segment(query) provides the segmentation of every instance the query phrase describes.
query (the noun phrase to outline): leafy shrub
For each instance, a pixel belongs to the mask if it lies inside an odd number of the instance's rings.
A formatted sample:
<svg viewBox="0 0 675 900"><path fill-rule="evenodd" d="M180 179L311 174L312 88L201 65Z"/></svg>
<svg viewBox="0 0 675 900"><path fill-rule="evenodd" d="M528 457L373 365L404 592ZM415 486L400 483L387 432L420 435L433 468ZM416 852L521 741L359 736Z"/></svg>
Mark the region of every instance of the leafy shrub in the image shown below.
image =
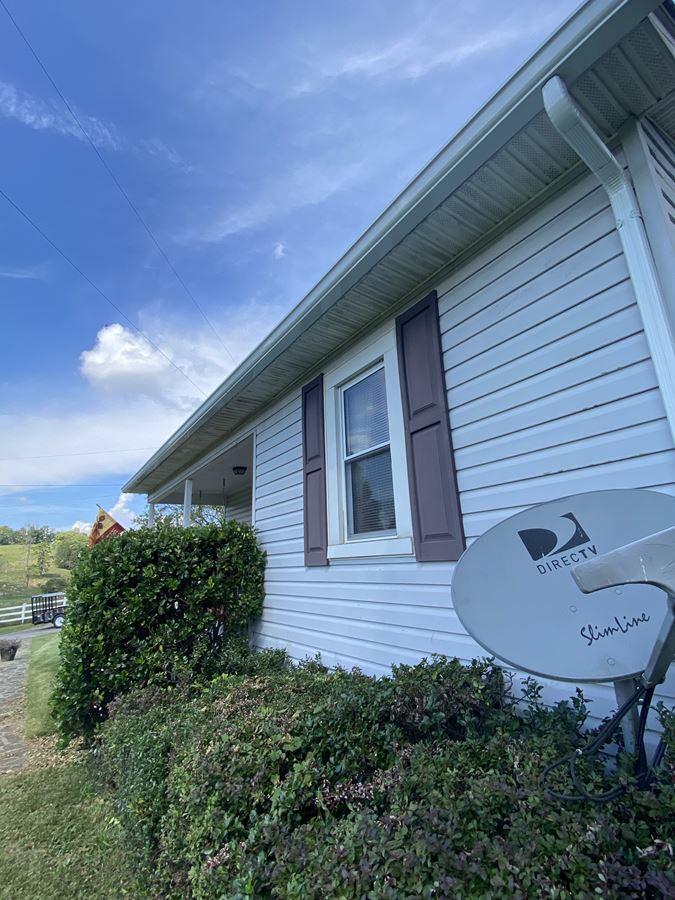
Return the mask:
<svg viewBox="0 0 675 900"><path fill-rule="evenodd" d="M441 658L414 666L397 666L389 677L376 680L355 670L328 672L316 663L285 669L283 657L253 654L255 676L221 676L210 685L169 692L155 687L120 700L102 731L98 748L102 771L112 788L119 817L156 896L208 898L321 898L671 896L674 889L672 850L675 792L672 777L664 779L655 793L633 791L610 805L562 804L548 799L539 782L543 766L579 744L577 731L586 714L580 698L550 710L538 703L536 685L530 683L528 707L517 714L505 691L502 673L488 661L467 666ZM599 763L585 772L591 786L606 778Z"/></svg>
<svg viewBox="0 0 675 900"><path fill-rule="evenodd" d="M55 574L48 576L42 585L41 592L48 593L52 592L56 593L65 591L68 587L68 580L62 575Z"/></svg>
<svg viewBox="0 0 675 900"><path fill-rule="evenodd" d="M250 526L231 521L222 524L189 529L167 528L137 530L103 541L79 557L68 593L68 614L61 641L61 660L53 697L53 711L61 734L66 738L80 735L89 738L106 717L109 701L133 688L152 684L171 685L200 678L209 678L222 671L237 670L237 660L245 651L245 630L250 617L259 614L262 608L265 557Z"/></svg>

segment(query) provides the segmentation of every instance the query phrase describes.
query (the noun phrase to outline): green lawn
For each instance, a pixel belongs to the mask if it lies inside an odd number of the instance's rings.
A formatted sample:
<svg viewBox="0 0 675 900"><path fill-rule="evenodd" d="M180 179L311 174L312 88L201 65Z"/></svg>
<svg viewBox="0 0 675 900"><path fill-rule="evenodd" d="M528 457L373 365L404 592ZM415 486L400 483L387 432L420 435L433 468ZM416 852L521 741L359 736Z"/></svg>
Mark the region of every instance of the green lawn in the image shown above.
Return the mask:
<svg viewBox="0 0 675 900"><path fill-rule="evenodd" d="M105 796L94 786L85 763L77 758L49 768L40 768L14 775L0 775L0 899L5 900L95 900L99 898L139 898L145 895L133 885L133 877L125 860L118 826ZM31 640L27 687L27 733L32 737L45 737L55 732L48 705L50 688L58 663L59 633Z"/></svg>
<svg viewBox="0 0 675 900"><path fill-rule="evenodd" d="M53 634L32 638L30 646L30 657L26 690L27 704L27 718L26 729L28 737L41 737L53 734L55 730L49 709L49 699L51 684L58 668L60 632Z"/></svg>
<svg viewBox="0 0 675 900"><path fill-rule="evenodd" d="M40 769L16 775L0 775L0 897L5 900L94 900L101 898L141 897L132 887L132 879L125 865L118 828L106 800L95 791L83 764L75 762L62 767Z"/></svg>
<svg viewBox="0 0 675 900"><path fill-rule="evenodd" d="M39 574L36 564L37 555L35 547L31 547L30 562L28 569L28 584L26 568L26 549L24 545L0 545L0 609L5 607L18 605L30 599L30 595L41 591L50 577L59 576L67 581L71 578L68 570L56 567L52 562L49 566L49 571L43 575Z"/></svg>

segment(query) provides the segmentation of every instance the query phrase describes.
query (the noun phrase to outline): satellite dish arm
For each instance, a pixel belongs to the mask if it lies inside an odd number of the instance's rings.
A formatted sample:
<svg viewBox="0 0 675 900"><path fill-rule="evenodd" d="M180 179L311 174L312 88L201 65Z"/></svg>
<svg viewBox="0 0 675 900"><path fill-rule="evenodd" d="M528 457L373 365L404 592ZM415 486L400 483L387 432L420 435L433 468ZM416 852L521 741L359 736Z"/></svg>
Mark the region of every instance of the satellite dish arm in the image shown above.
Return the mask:
<svg viewBox="0 0 675 900"><path fill-rule="evenodd" d="M668 596L668 609L655 645L642 677L643 683L647 686L658 684L665 679L668 669L675 656L675 526L646 537L576 566L570 572L582 592L589 593L606 588L634 583L651 584L664 590Z"/></svg>
<svg viewBox="0 0 675 900"><path fill-rule="evenodd" d="M671 596L675 596L675 527L645 537L576 566L572 570L572 576L583 593L590 593L600 589L624 584L639 583L649 583L661 588Z"/></svg>

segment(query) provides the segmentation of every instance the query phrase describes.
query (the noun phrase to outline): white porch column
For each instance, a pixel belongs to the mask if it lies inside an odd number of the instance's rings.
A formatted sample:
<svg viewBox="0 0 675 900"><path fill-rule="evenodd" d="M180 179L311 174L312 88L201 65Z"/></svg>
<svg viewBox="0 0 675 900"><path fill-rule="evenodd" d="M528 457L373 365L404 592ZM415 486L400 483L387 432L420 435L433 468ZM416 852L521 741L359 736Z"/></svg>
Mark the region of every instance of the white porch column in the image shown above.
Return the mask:
<svg viewBox="0 0 675 900"><path fill-rule="evenodd" d="M182 523L183 527L189 527L191 515L192 497L192 490L193 484L192 479L186 479L184 485L184 493L183 516Z"/></svg>
<svg viewBox="0 0 675 900"><path fill-rule="evenodd" d="M155 503L149 503L148 508L148 527L150 528L154 527L155 521Z"/></svg>

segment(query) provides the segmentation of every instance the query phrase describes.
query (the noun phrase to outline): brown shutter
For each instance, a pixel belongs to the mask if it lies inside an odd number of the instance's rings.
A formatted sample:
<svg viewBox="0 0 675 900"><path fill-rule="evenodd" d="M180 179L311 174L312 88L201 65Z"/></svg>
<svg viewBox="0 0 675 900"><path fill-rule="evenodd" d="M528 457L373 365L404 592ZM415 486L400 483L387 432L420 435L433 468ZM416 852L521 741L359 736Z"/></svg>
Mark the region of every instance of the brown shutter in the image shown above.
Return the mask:
<svg viewBox="0 0 675 900"><path fill-rule="evenodd" d="M325 472L324 409L323 400L323 374L302 388L304 513L304 532L305 548L304 557L306 566L324 566L328 564L327 555L326 481Z"/></svg>
<svg viewBox="0 0 675 900"><path fill-rule="evenodd" d="M453 561L459 558L465 545L452 448L441 349L437 296L435 291L397 318L397 344L402 398L415 552L418 561Z"/></svg>

